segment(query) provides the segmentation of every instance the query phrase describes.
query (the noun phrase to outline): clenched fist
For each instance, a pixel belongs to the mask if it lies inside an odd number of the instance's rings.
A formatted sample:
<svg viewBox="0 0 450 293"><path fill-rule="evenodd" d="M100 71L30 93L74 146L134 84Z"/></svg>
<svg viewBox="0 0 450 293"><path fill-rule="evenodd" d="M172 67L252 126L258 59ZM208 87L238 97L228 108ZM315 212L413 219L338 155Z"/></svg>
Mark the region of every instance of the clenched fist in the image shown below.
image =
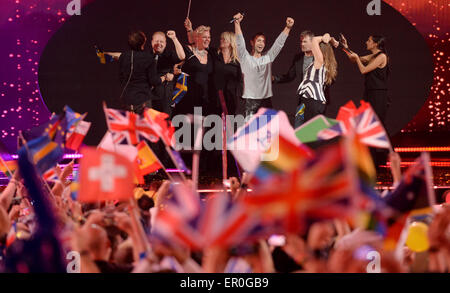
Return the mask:
<svg viewBox="0 0 450 293"><path fill-rule="evenodd" d="M329 33L327 33L323 35L322 41L325 43L329 43L331 39L331 37Z"/></svg>
<svg viewBox="0 0 450 293"><path fill-rule="evenodd" d="M167 37L173 40L174 39L176 38L176 34L175 31L171 30L170 30L168 31L167 32Z"/></svg>
<svg viewBox="0 0 450 293"><path fill-rule="evenodd" d="M233 20L234 18L236 23L240 23L243 19L244 17L241 13L237 13L237 14L233 16Z"/></svg>
<svg viewBox="0 0 450 293"><path fill-rule="evenodd" d="M290 29L293 27L294 23L295 22L293 18L289 17L286 19L286 27Z"/></svg>

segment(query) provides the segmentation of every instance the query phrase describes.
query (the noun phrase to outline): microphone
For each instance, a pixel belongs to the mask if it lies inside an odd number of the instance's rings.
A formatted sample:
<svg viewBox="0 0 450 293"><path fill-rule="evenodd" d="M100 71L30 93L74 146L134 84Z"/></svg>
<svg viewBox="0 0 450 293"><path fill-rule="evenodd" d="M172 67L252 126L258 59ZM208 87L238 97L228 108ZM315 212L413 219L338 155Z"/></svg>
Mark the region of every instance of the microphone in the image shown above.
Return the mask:
<svg viewBox="0 0 450 293"><path fill-rule="evenodd" d="M230 22L230 24L234 23L236 20L234 17ZM246 15L244 14L246 13L242 13L242 16Z"/></svg>

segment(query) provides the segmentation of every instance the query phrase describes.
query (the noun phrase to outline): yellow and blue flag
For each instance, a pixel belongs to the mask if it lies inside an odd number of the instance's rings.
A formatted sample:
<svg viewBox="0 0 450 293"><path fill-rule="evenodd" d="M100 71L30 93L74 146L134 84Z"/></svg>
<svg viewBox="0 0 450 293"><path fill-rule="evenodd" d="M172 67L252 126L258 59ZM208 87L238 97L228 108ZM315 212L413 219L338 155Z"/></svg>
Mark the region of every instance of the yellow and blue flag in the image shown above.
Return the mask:
<svg viewBox="0 0 450 293"><path fill-rule="evenodd" d="M104 64L114 62L114 58L110 55L104 53L104 51L100 48L96 46L95 45L96 53L96 54L101 64Z"/></svg>
<svg viewBox="0 0 450 293"><path fill-rule="evenodd" d="M177 81L175 87L171 104L171 107L175 107L175 105L179 103L188 91L187 82L187 77L185 73L182 73L177 79Z"/></svg>
<svg viewBox="0 0 450 293"><path fill-rule="evenodd" d="M28 142L22 149L28 151L30 157L36 166L41 175L46 171L55 166L63 157L63 150L58 143L51 140L49 136L45 135Z"/></svg>

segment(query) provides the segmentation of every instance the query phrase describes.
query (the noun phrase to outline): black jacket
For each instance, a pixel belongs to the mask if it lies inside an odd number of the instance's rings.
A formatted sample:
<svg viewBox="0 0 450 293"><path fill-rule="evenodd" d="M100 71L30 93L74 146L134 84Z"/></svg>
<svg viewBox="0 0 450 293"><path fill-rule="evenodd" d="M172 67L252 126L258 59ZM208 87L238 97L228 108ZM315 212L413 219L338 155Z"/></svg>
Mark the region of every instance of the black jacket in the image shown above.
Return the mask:
<svg viewBox="0 0 450 293"><path fill-rule="evenodd" d="M151 91L153 87L161 84L161 80L158 74L157 75L156 65L153 54L149 51L133 51L133 72L130 79L131 63L131 51L123 52L119 58L120 74L120 80L123 92L122 99L123 102L128 105L139 105L153 98ZM127 82L130 77L128 85Z"/></svg>
<svg viewBox="0 0 450 293"><path fill-rule="evenodd" d="M157 55L151 51L152 55L156 63L156 69L158 76L163 76L168 73L173 73L173 69L174 65L181 62L178 57L175 51L166 48L162 54ZM169 82L165 81L165 82L159 85L154 87L152 100L158 100L162 99L169 103L169 98L172 98L174 87L176 83L176 76L173 81Z"/></svg>
<svg viewBox="0 0 450 293"><path fill-rule="evenodd" d="M274 76L274 83L279 84L288 83L293 81L297 79L297 77L299 81L298 84L300 84L303 79L304 75L303 71L304 53L299 53L294 56L292 63L289 69L285 74L279 75ZM330 86L325 86L324 91L327 102L327 105L330 101L331 96L330 93Z"/></svg>

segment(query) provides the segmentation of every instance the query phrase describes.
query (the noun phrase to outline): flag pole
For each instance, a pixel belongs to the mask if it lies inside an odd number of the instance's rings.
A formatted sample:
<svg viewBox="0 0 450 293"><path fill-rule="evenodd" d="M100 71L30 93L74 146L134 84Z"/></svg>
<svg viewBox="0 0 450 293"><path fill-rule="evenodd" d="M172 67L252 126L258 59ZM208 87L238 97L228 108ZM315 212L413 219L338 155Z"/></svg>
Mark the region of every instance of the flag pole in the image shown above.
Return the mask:
<svg viewBox="0 0 450 293"><path fill-rule="evenodd" d="M224 96L222 90L219 90L218 92L222 109L222 115L221 113L222 119L222 174L223 178L222 183L225 189L226 189L225 182L228 178L227 169L228 169L227 154L227 127L226 118L228 114L227 106L226 105Z"/></svg>
<svg viewBox="0 0 450 293"><path fill-rule="evenodd" d="M195 192L198 188L199 169L200 153L200 151L194 151L192 161L192 174L193 188Z"/></svg>
<svg viewBox="0 0 450 293"><path fill-rule="evenodd" d="M171 150L169 146L164 143L165 144L165 148L171 159L175 166L178 170L181 170L181 168L174 157ZM183 181L186 181L186 178L183 172L180 172L180 175Z"/></svg>
<svg viewBox="0 0 450 293"><path fill-rule="evenodd" d="M424 165L425 171L425 176L427 192L429 204L436 213L436 202L435 191L433 185L433 176L431 167L430 162L430 156L428 152L423 152L421 155L423 160L425 161L425 167Z"/></svg>
<svg viewBox="0 0 450 293"><path fill-rule="evenodd" d="M146 253L150 252L150 246L144 230L139 220L136 209L137 209L136 202L134 198L130 198L129 202L130 204L130 208L131 222L132 226L134 226L138 233L139 237L142 242L143 248Z"/></svg>
<svg viewBox="0 0 450 293"><path fill-rule="evenodd" d="M189 0L188 8L187 17L188 19L190 15L191 5L191 0Z"/></svg>
<svg viewBox="0 0 450 293"><path fill-rule="evenodd" d="M194 145L194 149L192 161L192 176L193 186L194 192L196 192L198 188L199 172L199 166L201 149L202 145L203 129L203 117L193 116L193 124L195 125L198 119L199 121L200 119L200 127L196 136L195 137Z"/></svg>

